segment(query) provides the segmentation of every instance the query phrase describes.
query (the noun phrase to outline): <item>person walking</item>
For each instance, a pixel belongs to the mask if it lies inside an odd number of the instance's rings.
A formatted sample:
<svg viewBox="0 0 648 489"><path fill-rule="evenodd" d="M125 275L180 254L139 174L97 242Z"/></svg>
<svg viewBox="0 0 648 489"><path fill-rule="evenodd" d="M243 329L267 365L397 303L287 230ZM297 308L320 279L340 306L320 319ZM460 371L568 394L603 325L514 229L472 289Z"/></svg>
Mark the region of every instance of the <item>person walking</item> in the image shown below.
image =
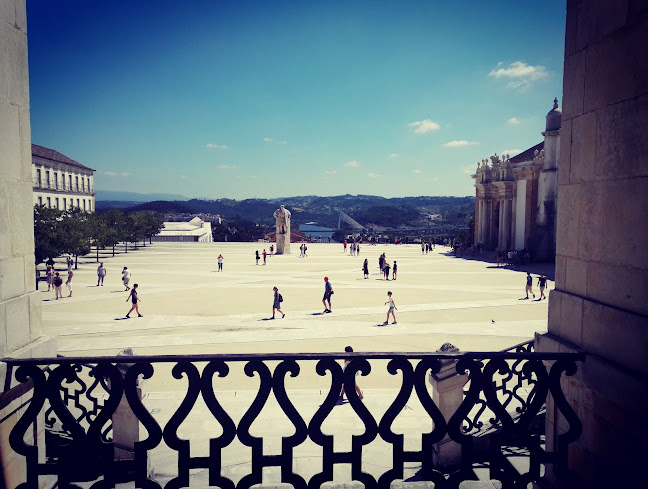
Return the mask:
<svg viewBox="0 0 648 489"><path fill-rule="evenodd" d="M262 254L263 258L263 265L267 265L266 264L267 253L265 249L264 249Z"/></svg>
<svg viewBox="0 0 648 489"><path fill-rule="evenodd" d="M55 272L52 266L48 265L47 266L46 275L46 279L48 286L48 291L50 291L53 286L54 274Z"/></svg>
<svg viewBox="0 0 648 489"><path fill-rule="evenodd" d="M354 385L357 396L361 401L363 398L363 393L354 378ZM343 401L345 393L344 385L343 384L339 398L339 402ZM351 362L349 358L344 360L343 373L347 367ZM349 353L353 352L353 348L350 346L345 346L345 352Z"/></svg>
<svg viewBox="0 0 648 489"><path fill-rule="evenodd" d="M283 302L283 298L281 294L278 292L278 288L277 287L273 287L274 296L273 297L273 306L272 319L275 319L275 311L276 311L282 314L282 318L286 317L285 316L285 314L281 309L281 302Z"/></svg>
<svg viewBox="0 0 648 489"><path fill-rule="evenodd" d="M97 286L103 286L103 282L106 275L107 275L107 271L105 267L104 266L103 262L100 262L100 264L97 270L98 281Z"/></svg>
<svg viewBox="0 0 648 489"><path fill-rule="evenodd" d="M129 283L131 278L131 271L126 268L128 267L124 267L122 273L122 280L125 287L125 291L131 290L130 289Z"/></svg>
<svg viewBox="0 0 648 489"><path fill-rule="evenodd" d="M270 248L270 255L273 256L274 254L274 245L271 245Z"/></svg>
<svg viewBox="0 0 648 489"><path fill-rule="evenodd" d="M538 280L538 284L540 291L540 300L545 299L546 299L544 292L546 285L547 279L544 275L542 273Z"/></svg>
<svg viewBox="0 0 648 489"><path fill-rule="evenodd" d="M384 277L388 282L389 280L390 266L388 262L385 261L384 266L384 270L383 268L384 273Z"/></svg>
<svg viewBox="0 0 648 489"><path fill-rule="evenodd" d="M395 316L394 310L397 310L397 308L394 301L392 297L392 292L388 290L387 296L388 294L388 300L389 301L385 302L385 305L389 304L389 308L387 312L386 320L383 325L387 325L389 322L389 316L391 312L393 319L393 323L391 324L397 324L397 322Z"/></svg>
<svg viewBox="0 0 648 489"><path fill-rule="evenodd" d="M525 290L526 294L526 299L529 299L529 294L530 292L535 300L535 295L532 290L532 278L530 274L530 272L527 272L526 282L526 286Z"/></svg>
<svg viewBox="0 0 648 489"><path fill-rule="evenodd" d="M72 270L69 270L67 279L65 283L69 292L69 295L66 297L72 297L72 282L73 274Z"/></svg>
<svg viewBox="0 0 648 489"><path fill-rule="evenodd" d="M137 311L138 317L144 317L140 314L138 305L141 300L138 296L137 287L138 289L138 284L134 284L133 288L131 290L126 302L130 299L132 302L132 307L128 312L125 317L130 319L130 314L133 310Z"/></svg>
<svg viewBox="0 0 648 489"><path fill-rule="evenodd" d="M68 272L71 271L74 263L74 261L71 256L68 255L66 258L67 268Z"/></svg>
<svg viewBox="0 0 648 489"><path fill-rule="evenodd" d="M223 270L223 257L220 253L217 259L218 265L218 272L224 271ZM272 248L271 246L271 250L272 252Z"/></svg>
<svg viewBox="0 0 648 489"><path fill-rule="evenodd" d="M369 278L369 273L368 266L369 266L367 257L365 259L363 265L364 280Z"/></svg>
<svg viewBox="0 0 648 489"><path fill-rule="evenodd" d="M398 262L394 261L393 268L393 274L392 279L395 280L397 279L397 263Z"/></svg>
<svg viewBox="0 0 648 489"><path fill-rule="evenodd" d="M57 301L60 297L61 299L63 298L62 294L62 290L63 280L60 276L59 272L56 272L54 278L53 282L55 293L55 297Z"/></svg>
<svg viewBox="0 0 648 489"><path fill-rule="evenodd" d="M258 250L256 250L255 253L256 265L258 266L260 258L260 256Z"/></svg>
<svg viewBox="0 0 648 489"><path fill-rule="evenodd" d="M325 307L324 313L332 313L331 306L331 296L334 292L330 283L328 277L324 277L325 287L324 295L322 301ZM328 302L328 307L327 305Z"/></svg>

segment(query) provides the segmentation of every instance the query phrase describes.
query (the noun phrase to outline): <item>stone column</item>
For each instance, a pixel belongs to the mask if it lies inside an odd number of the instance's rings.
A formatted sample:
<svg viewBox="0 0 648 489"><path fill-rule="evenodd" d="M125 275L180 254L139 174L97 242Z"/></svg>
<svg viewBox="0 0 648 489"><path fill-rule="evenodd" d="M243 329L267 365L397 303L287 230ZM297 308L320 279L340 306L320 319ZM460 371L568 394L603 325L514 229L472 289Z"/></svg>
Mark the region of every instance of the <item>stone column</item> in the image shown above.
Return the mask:
<svg viewBox="0 0 648 489"><path fill-rule="evenodd" d="M443 360L441 368L438 374L431 374L429 378L433 390L432 398L447 422L457 410L464 398L463 389L468 379L468 374L460 375L456 373L456 366L457 360ZM458 466L461 462L461 445L452 440L446 434L445 438L433 446L433 462L436 467L446 468ZM449 343L445 343L437 352L442 353L452 353L459 352L458 348Z"/></svg>
<svg viewBox="0 0 648 489"><path fill-rule="evenodd" d="M30 121L25 0L1 0L0 5L0 250L0 355L15 357L52 357L56 355L55 342L41 335L41 298L35 287L34 237L33 228L33 191L30 128ZM5 400L12 400L0 412L0 455L2 470L0 485L12 488L25 477L25 459L15 454L9 445L7 437L32 395L31 390L24 393L9 390L5 395ZM34 443L34 436L44 458L43 421L41 417L28 432L29 443ZM0 362L0 381L3 385L7 371L6 364Z"/></svg>
<svg viewBox="0 0 648 489"><path fill-rule="evenodd" d="M549 297L548 334L536 336L536 350L565 352L577 350L588 355L574 376L563 376L563 392L583 424L583 432L577 442L569 445L568 468L576 474L576 483L549 464L545 477L552 487L581 487L586 488L633 487L645 480L645 445L648 438L648 424L644 423L648 398L648 363L646 353L648 341L648 266L646 214L648 207L648 64L644 61L648 37L648 4L644 2L593 2L567 0L563 100L557 206L556 283ZM566 420L557 414L551 399L547 401L546 444L552 450L567 425Z"/></svg>
<svg viewBox="0 0 648 489"><path fill-rule="evenodd" d="M508 196L504 196L502 204L503 204L502 223L503 230L502 233L503 238L502 241L502 247L506 250L510 249L511 236L512 218L512 197Z"/></svg>
<svg viewBox="0 0 648 489"><path fill-rule="evenodd" d="M290 254L291 228L291 213L282 205L275 211L274 216L276 220L276 230L275 234L276 238L276 249L275 254L281 255L282 254Z"/></svg>

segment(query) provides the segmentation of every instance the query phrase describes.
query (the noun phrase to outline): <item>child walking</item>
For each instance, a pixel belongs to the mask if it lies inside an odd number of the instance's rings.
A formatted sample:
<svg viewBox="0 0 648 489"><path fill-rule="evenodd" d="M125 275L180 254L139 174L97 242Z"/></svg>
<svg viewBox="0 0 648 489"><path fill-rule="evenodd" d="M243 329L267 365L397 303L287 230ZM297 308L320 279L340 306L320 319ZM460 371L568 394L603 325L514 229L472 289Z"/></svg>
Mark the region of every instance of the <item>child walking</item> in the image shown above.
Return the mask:
<svg viewBox="0 0 648 489"><path fill-rule="evenodd" d="M387 312L386 320L384 323L386 326L389 322L389 316L391 312L393 319L393 323L391 324L397 324L397 322L395 316L394 310L398 309L397 308L394 301L392 297L392 292L388 290L387 296L388 294L388 300L389 301L385 302L385 305L389 304L389 308Z"/></svg>

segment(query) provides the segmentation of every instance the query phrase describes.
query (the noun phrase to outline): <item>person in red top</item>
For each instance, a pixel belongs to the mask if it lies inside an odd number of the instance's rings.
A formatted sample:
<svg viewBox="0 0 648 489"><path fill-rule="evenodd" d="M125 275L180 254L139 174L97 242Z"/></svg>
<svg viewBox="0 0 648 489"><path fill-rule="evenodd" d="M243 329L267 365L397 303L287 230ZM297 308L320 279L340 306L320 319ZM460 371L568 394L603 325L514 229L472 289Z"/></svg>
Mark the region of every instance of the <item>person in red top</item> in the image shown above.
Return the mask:
<svg viewBox="0 0 648 489"><path fill-rule="evenodd" d="M265 249L263 251L263 265L267 265L266 264L267 253Z"/></svg>

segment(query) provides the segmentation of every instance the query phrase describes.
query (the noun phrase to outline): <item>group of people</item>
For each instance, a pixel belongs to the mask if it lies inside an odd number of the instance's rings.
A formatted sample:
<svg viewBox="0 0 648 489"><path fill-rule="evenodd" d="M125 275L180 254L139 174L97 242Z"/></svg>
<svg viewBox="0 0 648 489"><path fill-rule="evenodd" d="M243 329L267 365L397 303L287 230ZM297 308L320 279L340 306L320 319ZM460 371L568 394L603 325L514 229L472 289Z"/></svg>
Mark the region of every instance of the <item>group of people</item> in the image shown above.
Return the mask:
<svg viewBox="0 0 648 489"><path fill-rule="evenodd" d="M303 257L307 257L307 247L306 243L302 243L300 247L300 257L305 258Z"/></svg>
<svg viewBox="0 0 648 489"><path fill-rule="evenodd" d="M526 295L525 299L529 299L529 295L530 293L535 300L535 295L532 289L533 282L533 278L529 272L527 272L525 289ZM547 299L544 293L546 286L547 279L544 274L540 274L540 276L538 279L538 284L540 291L540 296L539 300Z"/></svg>
<svg viewBox="0 0 648 489"><path fill-rule="evenodd" d="M498 250L496 256L496 261L497 267L502 267L507 265L515 267L523 266L528 262L532 260L531 254L528 250L524 249L522 250L512 250L506 251Z"/></svg>
<svg viewBox="0 0 648 489"><path fill-rule="evenodd" d="M385 280L390 281L390 269L392 272L392 280L397 280L397 263L395 260L393 264L393 270L390 266L386 259L385 252L379 256L379 268L384 277Z"/></svg>
<svg viewBox="0 0 648 489"><path fill-rule="evenodd" d="M435 242L422 240L421 243L421 248L422 254L428 254L429 252L434 250L434 243Z"/></svg>
<svg viewBox="0 0 648 489"><path fill-rule="evenodd" d="M55 271L52 265L47 265L46 274L46 279L48 286L48 292L53 288L55 293L55 299L58 300L63 298L62 292L63 280L59 272ZM72 297L72 281L74 273L71 269L69 269L67 279L65 283L67 287L69 293L67 297Z"/></svg>

